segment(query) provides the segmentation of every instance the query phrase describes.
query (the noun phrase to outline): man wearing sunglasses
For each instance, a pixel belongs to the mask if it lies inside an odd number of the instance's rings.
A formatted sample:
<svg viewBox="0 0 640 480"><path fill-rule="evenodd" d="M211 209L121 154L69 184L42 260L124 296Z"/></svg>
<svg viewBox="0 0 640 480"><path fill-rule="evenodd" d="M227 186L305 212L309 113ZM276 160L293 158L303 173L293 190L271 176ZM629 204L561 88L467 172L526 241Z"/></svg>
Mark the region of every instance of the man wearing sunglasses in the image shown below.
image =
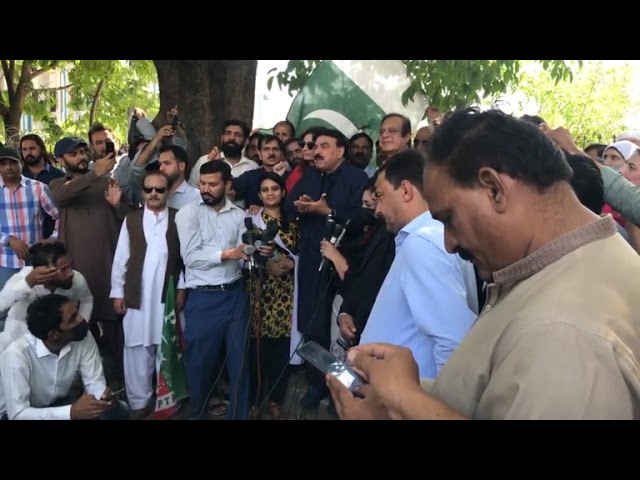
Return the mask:
<svg viewBox="0 0 640 480"><path fill-rule="evenodd" d="M124 343L124 372L126 392L130 407L132 419L144 419L154 408L152 379L160 364L160 349L164 316L164 303L168 281L171 276L176 285L183 268L175 219L176 210L167 206L169 179L159 171L148 171L143 181L142 190L145 203L144 208L128 215L121 229L112 267L110 296L115 310L119 315L123 315Z"/></svg>

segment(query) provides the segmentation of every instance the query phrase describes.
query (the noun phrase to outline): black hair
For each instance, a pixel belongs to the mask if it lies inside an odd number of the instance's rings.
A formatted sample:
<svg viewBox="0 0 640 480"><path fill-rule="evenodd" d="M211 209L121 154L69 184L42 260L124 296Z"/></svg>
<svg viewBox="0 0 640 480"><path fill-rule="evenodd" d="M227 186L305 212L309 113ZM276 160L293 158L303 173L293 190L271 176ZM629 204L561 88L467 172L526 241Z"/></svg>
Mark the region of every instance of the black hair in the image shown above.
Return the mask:
<svg viewBox="0 0 640 480"><path fill-rule="evenodd" d="M355 134L349 139L349 145L350 145L356 140L360 138L365 138L367 141L372 151L374 146L372 138L367 134L363 132L360 132Z"/></svg>
<svg viewBox="0 0 640 480"><path fill-rule="evenodd" d="M481 167L488 167L535 187L541 192L557 182L563 181L569 183L572 175L572 171L561 150L537 127L529 122L517 119L497 110L480 111L476 106L456 111L449 117L434 131L427 157L427 164L443 165L451 177L461 186L467 188L474 187L478 182L478 173Z"/></svg>
<svg viewBox="0 0 640 480"><path fill-rule="evenodd" d="M177 145L169 144L164 144L159 147L158 152L158 157L162 153L170 151L172 152L176 160L179 162L185 163L188 167L189 163L189 160L187 152L183 147Z"/></svg>
<svg viewBox="0 0 640 480"><path fill-rule="evenodd" d="M279 206L281 215L280 226L283 232L289 232L289 222L286 214L284 210L284 207L286 195L286 189L284 179L278 173L265 171L261 175L258 184L258 193L260 193L261 186L263 181L268 179L273 181L279 185L281 189L285 194Z"/></svg>
<svg viewBox="0 0 640 480"><path fill-rule="evenodd" d="M380 127L387 119L396 117L401 119L402 124L401 131L401 136L403 137L411 134L411 123L410 119L406 116L398 113L389 113L383 117L380 123Z"/></svg>
<svg viewBox="0 0 640 480"><path fill-rule="evenodd" d="M327 136L335 139L336 141L337 147L344 147L344 153L343 157L346 158L348 157L349 149L349 143L346 137L339 130L335 129L324 128L320 128L315 131L313 138L314 144L319 136Z"/></svg>
<svg viewBox="0 0 640 480"><path fill-rule="evenodd" d="M214 160L204 163L200 168L200 175L206 175L210 174L221 173L221 177L222 181L226 183L231 180L231 168L225 161L221 160Z"/></svg>
<svg viewBox="0 0 640 480"><path fill-rule="evenodd" d="M245 122L240 120L233 119L225 121L223 128L222 133L223 134L224 134L228 126L238 126L242 129L244 138L245 138L246 140L250 133L250 129L248 124Z"/></svg>
<svg viewBox="0 0 640 480"><path fill-rule="evenodd" d="M383 166L379 169L378 174L385 173L385 179L397 190L400 186L402 181L407 181L413 185L421 194L424 198L423 177L425 161L424 156L415 150L404 150L388 159Z"/></svg>
<svg viewBox="0 0 640 480"><path fill-rule="evenodd" d="M30 333L40 340L46 340L50 331L60 331L60 326L62 322L62 308L64 304L74 301L60 294L50 294L38 298L30 304L27 310L27 325Z"/></svg>
<svg viewBox="0 0 640 480"><path fill-rule="evenodd" d="M276 136L275 135L265 134L267 135L262 135L260 136L258 146L259 150L261 150L263 145L267 143L276 142L277 142L278 146L281 150L283 150L282 143L280 139Z"/></svg>
<svg viewBox="0 0 640 480"><path fill-rule="evenodd" d="M44 266L55 265L58 260L68 254L67 250L62 242L56 241L54 242L40 242L36 243L29 248L29 259L31 264L34 268Z"/></svg>
<svg viewBox="0 0 640 480"><path fill-rule="evenodd" d="M577 155L565 153L566 159L572 170L573 174L571 181L571 185L576 195L582 204L600 216L605 203L604 198L604 185L602 175L600 169L589 156Z"/></svg>
<svg viewBox="0 0 640 480"><path fill-rule="evenodd" d="M48 152L44 142L40 136L36 134L31 133L25 135L20 139L19 146L19 150L20 157L24 161L21 148L24 141L30 140L35 142L41 151L41 155L44 160L46 164L52 165L53 163L51 156ZM0 142L0 148L2 148L2 144Z"/></svg>

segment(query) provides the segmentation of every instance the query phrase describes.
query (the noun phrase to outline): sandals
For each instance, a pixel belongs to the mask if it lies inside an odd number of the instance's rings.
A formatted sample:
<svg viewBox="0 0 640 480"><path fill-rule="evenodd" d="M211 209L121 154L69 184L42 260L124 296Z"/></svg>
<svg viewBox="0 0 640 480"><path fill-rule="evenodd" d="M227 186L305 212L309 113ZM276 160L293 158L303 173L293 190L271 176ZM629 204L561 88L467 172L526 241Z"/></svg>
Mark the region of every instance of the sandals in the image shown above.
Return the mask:
<svg viewBox="0 0 640 480"><path fill-rule="evenodd" d="M288 417L286 413L282 412L282 406L274 402L269 402L266 407L266 413L270 416L272 420L288 420Z"/></svg>
<svg viewBox="0 0 640 480"><path fill-rule="evenodd" d="M211 398L208 404L208 413L212 416L216 417L223 416L227 413L228 403L227 401L223 400L215 396Z"/></svg>

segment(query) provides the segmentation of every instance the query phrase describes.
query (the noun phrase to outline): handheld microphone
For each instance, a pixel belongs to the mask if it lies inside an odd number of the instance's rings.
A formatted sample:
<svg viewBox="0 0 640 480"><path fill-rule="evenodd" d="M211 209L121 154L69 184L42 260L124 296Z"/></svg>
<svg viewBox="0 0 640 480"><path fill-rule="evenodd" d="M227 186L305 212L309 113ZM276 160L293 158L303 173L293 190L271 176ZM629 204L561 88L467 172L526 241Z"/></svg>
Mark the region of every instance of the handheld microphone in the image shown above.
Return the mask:
<svg viewBox="0 0 640 480"><path fill-rule="evenodd" d="M266 230L263 232L261 237L263 244L268 244L273 242L278 233L279 229L278 223L274 221L269 221L267 224Z"/></svg>
<svg viewBox="0 0 640 480"><path fill-rule="evenodd" d="M252 219L249 217L245 217L244 221L247 231L242 235L242 240L246 245L243 250L244 253L249 256L249 261L248 266L251 271L255 266L254 254L256 250L260 245L259 244L257 248L255 245L257 241L254 237L254 227Z"/></svg>
<svg viewBox="0 0 640 480"><path fill-rule="evenodd" d="M337 247L339 242L344 235L345 231L345 227L341 224L337 224L335 227L330 239L329 238L329 242L333 245ZM326 257L323 257L321 261L320 266L318 272L322 271L326 263Z"/></svg>
<svg viewBox="0 0 640 480"><path fill-rule="evenodd" d="M345 223L343 227L341 232L339 232L338 237L335 244L336 247L339 247L341 242L347 231L347 229L350 223L350 219L348 219Z"/></svg>

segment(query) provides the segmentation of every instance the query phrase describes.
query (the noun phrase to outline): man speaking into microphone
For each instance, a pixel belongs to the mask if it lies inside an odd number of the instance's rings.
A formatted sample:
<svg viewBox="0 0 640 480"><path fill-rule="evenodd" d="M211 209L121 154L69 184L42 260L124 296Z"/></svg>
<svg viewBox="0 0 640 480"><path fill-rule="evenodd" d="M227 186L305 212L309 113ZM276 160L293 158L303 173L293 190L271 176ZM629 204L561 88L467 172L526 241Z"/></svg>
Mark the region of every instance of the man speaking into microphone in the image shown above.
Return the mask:
<svg viewBox="0 0 640 480"><path fill-rule="evenodd" d="M306 340L313 340L328 349L330 345L331 309L336 290L335 285L330 282L330 262L318 273L321 262L320 244L323 239L335 232L328 232L327 219L331 218L337 224L344 224L349 220L355 221L362 202L362 197L367 181L367 175L360 169L346 162L348 151L348 140L340 131L331 129L318 129L313 137L314 147L314 168L308 170L285 199L285 210L290 219L297 218L300 231L298 315L298 330L304 335ZM328 393L323 374L308 367L307 378L309 389L302 399L301 404L306 408L316 407ZM357 226L353 225L353 231L357 233Z"/></svg>
<svg viewBox="0 0 640 480"><path fill-rule="evenodd" d="M242 238L245 231L244 211L232 203L225 195L226 187L231 183L231 168L223 160L214 160L201 166L199 181L201 200L186 205L176 215L176 224L180 241L180 249L185 267L185 284L189 293L185 307L185 348L186 368L191 398L191 414L193 419L207 419L207 412L205 407L215 379L215 369L221 344L225 342L227 353L227 363L230 379L230 403L227 413L227 419L246 419L248 414L249 385L246 361L248 338L249 304L242 281L242 276L238 260L249 260Z"/></svg>

